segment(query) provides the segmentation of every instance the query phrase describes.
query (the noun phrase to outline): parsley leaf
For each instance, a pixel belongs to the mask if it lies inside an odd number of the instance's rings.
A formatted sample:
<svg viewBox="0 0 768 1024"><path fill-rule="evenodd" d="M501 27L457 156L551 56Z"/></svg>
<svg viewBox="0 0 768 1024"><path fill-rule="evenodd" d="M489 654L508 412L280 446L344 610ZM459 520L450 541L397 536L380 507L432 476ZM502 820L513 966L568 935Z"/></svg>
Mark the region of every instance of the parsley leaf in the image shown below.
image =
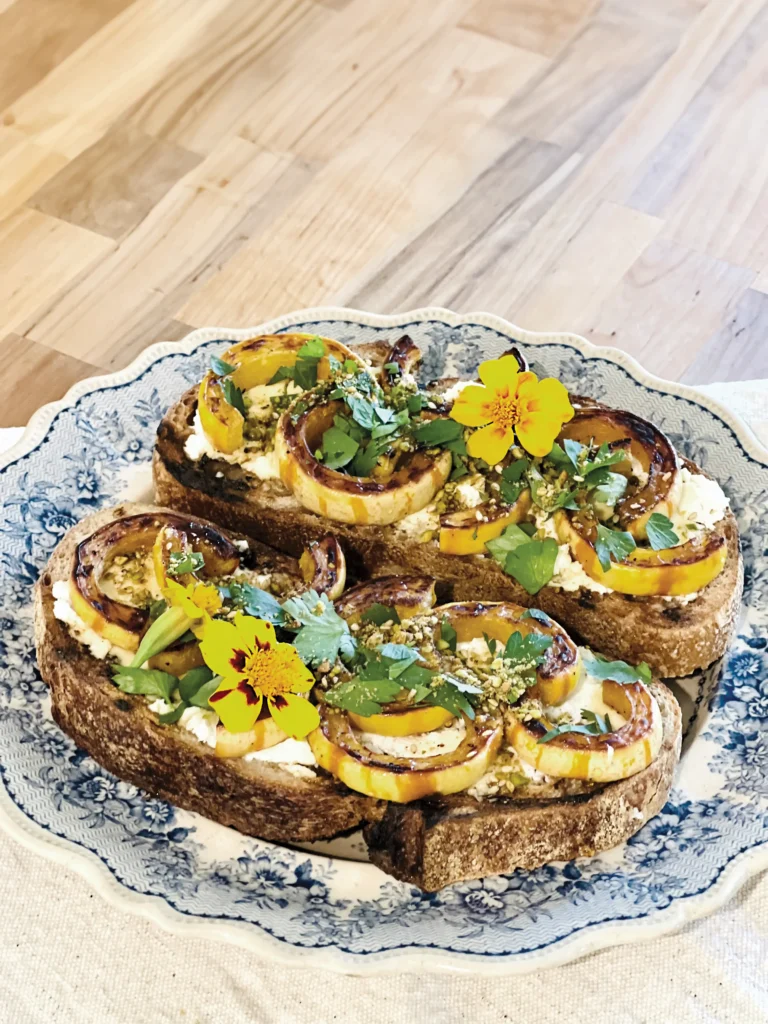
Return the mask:
<svg viewBox="0 0 768 1024"><path fill-rule="evenodd" d="M462 713L466 714L468 718L474 719L475 715L474 708L471 702L471 697L482 693L482 689L446 673L441 675L439 683L425 695L424 702L431 705L441 707L458 717Z"/></svg>
<svg viewBox="0 0 768 1024"><path fill-rule="evenodd" d="M351 657L355 652L356 644L346 621L338 615L326 594L320 595L313 589L305 593L289 599L283 603L283 609L288 616L300 623L301 627L294 639L293 644L303 661L309 665L317 665L326 660L333 663L338 656Z"/></svg>
<svg viewBox="0 0 768 1024"><path fill-rule="evenodd" d="M210 361L211 369L216 376L223 377L232 374L237 370L237 366L231 364L225 361L221 358L215 355L212 355Z"/></svg>
<svg viewBox="0 0 768 1024"><path fill-rule="evenodd" d="M546 653L553 644L553 637L537 632L532 632L524 635L519 631L515 631L510 635L504 648L503 657L513 663L526 664L533 663L534 668L543 662Z"/></svg>
<svg viewBox="0 0 768 1024"><path fill-rule="evenodd" d="M636 544L632 536L628 533L610 529L599 523L597 529L597 538L595 544L595 549L603 571L609 571L612 558L618 562L622 561L636 548Z"/></svg>
<svg viewBox="0 0 768 1024"><path fill-rule="evenodd" d="M167 608L167 602L162 598L151 602L149 609L149 613L150 621L154 622Z"/></svg>
<svg viewBox="0 0 768 1024"><path fill-rule="evenodd" d="M325 701L331 705L366 717L380 713L382 704L390 702L396 698L401 691L402 687L400 681L381 678L364 680L357 676L339 683L325 693Z"/></svg>
<svg viewBox="0 0 768 1024"><path fill-rule="evenodd" d="M376 625L381 625L388 621L399 624L401 620L395 608L376 602L361 615L361 621L370 622Z"/></svg>
<svg viewBox="0 0 768 1024"><path fill-rule="evenodd" d="M508 554L521 545L528 543L530 539L518 524L512 524L504 529L499 537L486 541L486 546L497 562L504 568Z"/></svg>
<svg viewBox="0 0 768 1024"><path fill-rule="evenodd" d="M348 358L344 360L343 366L343 370L345 374L353 374L357 371L358 367L358 363L353 359Z"/></svg>
<svg viewBox="0 0 768 1024"><path fill-rule="evenodd" d="M454 481L460 479L469 474L469 470L465 459L459 454L453 451L452 452L452 471L449 478L450 481Z"/></svg>
<svg viewBox="0 0 768 1024"><path fill-rule="evenodd" d="M535 594L552 579L558 551L558 544L553 538L547 538L543 540L530 540L516 547L508 553L504 566L505 572L517 580L529 594Z"/></svg>
<svg viewBox="0 0 768 1024"><path fill-rule="evenodd" d="M220 681L220 677L215 677L213 672L206 666L202 666L190 670L178 679L178 690L182 701L189 703L198 692L204 684L208 683L215 678L217 687Z"/></svg>
<svg viewBox="0 0 768 1024"><path fill-rule="evenodd" d="M389 643L382 645L379 649L382 658L391 659L395 664L391 665L389 669L389 678L396 678L404 672L408 667L419 659L420 655L419 651L414 648L402 644Z"/></svg>
<svg viewBox="0 0 768 1024"><path fill-rule="evenodd" d="M178 684L177 678L171 674L158 670L154 670L125 666L116 666L113 678L115 683L121 691L132 694L140 694L150 696L160 697L169 702L174 691Z"/></svg>
<svg viewBox="0 0 768 1024"><path fill-rule="evenodd" d="M427 401L426 397L420 393L409 395L406 402L406 406L409 413L414 415L421 411L426 405Z"/></svg>
<svg viewBox="0 0 768 1024"><path fill-rule="evenodd" d="M602 469L598 469L586 477L585 482L588 487L595 486L592 496L593 500L612 507L625 493L627 486L627 478L621 474ZM592 479L601 474L598 479Z"/></svg>
<svg viewBox="0 0 768 1024"><path fill-rule="evenodd" d="M197 572L204 567L204 556L198 552L191 551L189 552L171 552L169 556L169 563L167 571L168 575L173 576Z"/></svg>
<svg viewBox="0 0 768 1024"><path fill-rule="evenodd" d="M610 661L599 655L584 651L582 656L585 668L588 673L598 679L603 680L608 679L620 683L641 682L647 684L651 681L652 673L647 663L643 662L636 666L632 666L622 660Z"/></svg>
<svg viewBox="0 0 768 1024"><path fill-rule="evenodd" d="M225 401L239 411L243 417L247 416L243 397L243 393L234 383L231 378L225 378L222 382L223 393Z"/></svg>
<svg viewBox="0 0 768 1024"><path fill-rule="evenodd" d="M367 399L359 395L351 394L346 395L346 403L349 407L353 418L357 423L367 431L371 431L378 422L374 405Z"/></svg>
<svg viewBox="0 0 768 1024"><path fill-rule="evenodd" d="M440 634L441 638L447 645L449 650L455 653L457 646L457 633L454 627L452 626L447 617L443 617L441 621Z"/></svg>
<svg viewBox="0 0 768 1024"><path fill-rule="evenodd" d="M420 423L413 430L413 438L417 443L426 447L434 447L443 446L448 442L456 441L463 436L463 426L454 420L437 418Z"/></svg>
<svg viewBox="0 0 768 1024"><path fill-rule="evenodd" d="M321 337L314 336L301 347L297 354L297 360L310 360L319 361L325 353L325 346Z"/></svg>
<svg viewBox="0 0 768 1024"><path fill-rule="evenodd" d="M351 462L360 447L359 443L338 427L333 425L323 433L321 450L323 464L330 469L338 469L345 466Z"/></svg>
<svg viewBox="0 0 768 1024"><path fill-rule="evenodd" d="M240 607L248 614L276 625L283 625L285 621L285 612L275 597L262 589L250 584L234 580L226 586L218 588L221 596L225 600L230 600L236 605Z"/></svg>
<svg viewBox="0 0 768 1024"><path fill-rule="evenodd" d="M673 527L672 521L667 517L659 513L654 513L650 516L646 526L647 539L654 550L659 550L677 545L681 541Z"/></svg>
<svg viewBox="0 0 768 1024"><path fill-rule="evenodd" d="M173 724L179 721L185 711L189 706L186 702L182 701L172 710L158 715L158 720L160 724L165 725Z"/></svg>

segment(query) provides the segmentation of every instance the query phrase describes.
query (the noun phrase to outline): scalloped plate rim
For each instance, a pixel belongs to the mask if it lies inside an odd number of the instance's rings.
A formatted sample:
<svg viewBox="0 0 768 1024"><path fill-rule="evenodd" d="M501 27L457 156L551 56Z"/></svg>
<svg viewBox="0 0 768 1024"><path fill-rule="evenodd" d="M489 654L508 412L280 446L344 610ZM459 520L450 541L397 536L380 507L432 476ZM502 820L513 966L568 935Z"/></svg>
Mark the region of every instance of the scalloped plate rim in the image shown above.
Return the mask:
<svg viewBox="0 0 768 1024"><path fill-rule="evenodd" d="M651 916L617 922L597 922L537 949L518 954L480 955L443 949L406 946L364 954L347 952L333 947L301 947L245 923L187 914L171 905L163 896L139 893L117 879L99 854L56 834L27 817L1 785L0 790L0 823L4 831L25 847L76 872L114 907L141 915L174 934L217 938L268 956L274 962L289 965L303 962L348 974L367 975L428 970L439 973L497 975L523 974L540 967L561 965L604 948L668 934L716 910L729 900L751 877L768 867L768 842L745 849L724 866L716 880L705 891L679 898ZM475 324L515 336L522 344L566 344L588 358L601 358L621 366L640 384L691 401L718 417L730 429L751 459L768 466L768 451L741 420L718 401L690 387L651 374L633 357L614 347L596 345L574 332L528 331L497 315L484 312L459 314L441 307L424 307L397 314L378 314L342 307L312 307L281 315L253 328L202 327L191 330L182 340L153 342L123 369L76 382L60 400L44 405L33 414L21 438L0 456L0 470L29 454L43 440L57 415L89 394L133 381L165 355L182 352L188 354L211 339L211 331L235 341L260 333L272 333L297 322L336 320L376 327L403 326L403 321L421 322L435 320L454 326Z"/></svg>

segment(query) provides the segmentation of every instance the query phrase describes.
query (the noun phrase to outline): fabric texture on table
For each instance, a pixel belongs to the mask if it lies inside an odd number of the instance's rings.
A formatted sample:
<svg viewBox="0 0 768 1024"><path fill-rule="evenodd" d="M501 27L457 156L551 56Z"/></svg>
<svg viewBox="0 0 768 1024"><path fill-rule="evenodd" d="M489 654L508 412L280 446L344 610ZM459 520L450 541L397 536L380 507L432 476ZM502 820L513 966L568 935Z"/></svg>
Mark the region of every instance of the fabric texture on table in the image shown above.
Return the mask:
<svg viewBox="0 0 768 1024"><path fill-rule="evenodd" d="M768 872L750 882L723 909L671 936L597 952L571 964L518 977L490 979L469 975L405 975L362 978L333 974L317 968L277 966L244 950L208 940L171 935L150 922L109 905L78 875L26 850L0 831L0 1024L255 1024L411 1024L419 1018L434 1024L504 1022L539 1024L568 1020L570 1024L700 1024L756 1024L768 1021ZM747 421L764 444L768 445L768 381L701 387ZM17 440L1 431L0 450Z"/></svg>

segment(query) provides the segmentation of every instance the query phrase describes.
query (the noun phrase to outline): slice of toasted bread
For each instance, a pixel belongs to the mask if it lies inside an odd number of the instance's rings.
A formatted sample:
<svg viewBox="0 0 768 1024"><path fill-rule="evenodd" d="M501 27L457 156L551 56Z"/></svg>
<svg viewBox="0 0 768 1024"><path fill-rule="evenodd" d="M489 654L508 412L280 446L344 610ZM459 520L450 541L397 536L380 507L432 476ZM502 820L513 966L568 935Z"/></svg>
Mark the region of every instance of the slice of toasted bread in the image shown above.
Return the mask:
<svg viewBox="0 0 768 1024"><path fill-rule="evenodd" d="M490 874L505 874L519 868L530 870L549 862L591 856L625 841L662 809L668 797L681 747L681 711L669 688L655 681L649 687L659 704L663 723L663 742L657 758L646 769L626 779L601 786L565 779L546 786L532 785L516 791L514 797L479 801L466 794L426 799L413 804L388 804L383 816L363 829L371 860L384 871L430 892L457 881L481 877Z"/></svg>
<svg viewBox="0 0 768 1024"><path fill-rule="evenodd" d="M198 391L193 387L168 412L159 426L153 466L157 503L200 516L258 538L273 547L297 556L308 542L332 530L343 543L350 565L357 574L412 573L431 575L449 586L451 600L504 600L540 607L589 645L611 657L634 663L644 660L662 678L685 676L712 663L727 650L740 605L743 576L737 525L730 510L724 520L729 553L724 571L688 603L661 597L635 597L614 592L602 594L582 588L573 592L545 585L533 598L489 556L458 556L441 553L436 539L423 544L394 526L383 527L332 522L304 509L279 480L260 481L237 465L205 459L195 462L186 457L183 445L192 431ZM684 462L693 472L701 472L693 463Z"/></svg>
<svg viewBox="0 0 768 1024"><path fill-rule="evenodd" d="M277 841L305 841L329 837L376 818L383 810L383 804L352 791L328 774L319 771L314 778L296 777L286 769L266 761L216 758L209 747L180 726L161 726L143 698L121 692L113 685L108 665L88 652L53 614L52 583L69 578L76 545L106 523L129 515L161 509L127 503L89 517L69 532L55 550L35 589L35 636L39 667L51 691L53 716L62 729L107 770L158 797L254 836ZM250 541L250 547L257 566L299 581L302 577L294 560Z"/></svg>
<svg viewBox="0 0 768 1024"><path fill-rule="evenodd" d="M590 855L625 840L661 808L668 794L680 748L680 712L670 692L660 683L651 684L662 711L664 738L660 754L651 766L630 779L602 786L569 779L531 785L506 798L479 800L466 794L420 801L409 805L389 804L357 794L318 768L315 778L297 778L288 770L266 762L216 758L210 748L179 726L161 727L144 698L119 692L111 681L108 664L93 657L53 615L53 583L69 578L76 544L106 523L129 515L161 510L127 503L89 517L71 531L57 547L35 589L35 635L41 673L51 689L54 719L76 742L108 770L156 796L250 835L278 842L301 842L329 837L362 824L373 862L392 875L430 890L461 880L540 865L550 860ZM287 583L300 579L295 561L250 540L251 559L259 569L282 575Z"/></svg>

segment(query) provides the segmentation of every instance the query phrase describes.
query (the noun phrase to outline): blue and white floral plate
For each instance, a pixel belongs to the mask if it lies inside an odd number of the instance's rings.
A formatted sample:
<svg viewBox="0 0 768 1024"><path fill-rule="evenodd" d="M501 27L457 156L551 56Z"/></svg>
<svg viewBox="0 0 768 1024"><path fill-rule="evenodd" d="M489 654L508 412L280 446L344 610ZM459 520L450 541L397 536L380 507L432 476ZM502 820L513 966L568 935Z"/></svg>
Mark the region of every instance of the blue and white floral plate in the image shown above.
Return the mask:
<svg viewBox="0 0 768 1024"><path fill-rule="evenodd" d="M531 334L489 314L462 316L437 308L388 317L340 309L315 309L284 316L254 330L197 329L182 343L158 343L118 374L82 381L63 400L37 411L20 443L0 461L0 579L0 821L15 837L39 853L78 871L107 898L166 927L238 943L277 961L306 962L352 972L446 969L490 973L519 972L563 962L595 949L669 932L723 904L748 877L768 864L768 455L735 418L711 399L648 375L627 355L566 334ZM535 370L558 377L575 390L646 415L665 428L680 450L720 480L730 497L743 535L747 585L737 639L722 668L678 687L687 719L686 745L673 794L664 810L623 847L595 858L453 886L431 895L390 879L367 863L255 841L142 794L104 771L56 728L35 662L32 638L31 587L55 544L78 519L119 499L151 495L149 467L155 430L162 413L202 371L219 342L287 329L312 331L350 343L408 331L424 352L423 376L472 372L481 358L499 354L514 340L524 345Z"/></svg>

